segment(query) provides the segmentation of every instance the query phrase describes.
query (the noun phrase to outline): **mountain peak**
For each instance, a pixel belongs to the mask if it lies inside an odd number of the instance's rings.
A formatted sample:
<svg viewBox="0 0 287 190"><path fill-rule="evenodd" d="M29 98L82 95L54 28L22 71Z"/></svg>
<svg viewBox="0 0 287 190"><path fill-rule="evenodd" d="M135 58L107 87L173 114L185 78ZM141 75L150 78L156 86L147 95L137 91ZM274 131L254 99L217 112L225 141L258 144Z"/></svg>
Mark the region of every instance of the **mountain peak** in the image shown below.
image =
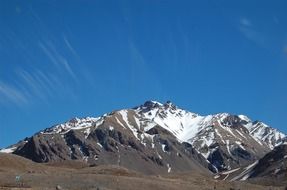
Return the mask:
<svg viewBox="0 0 287 190"><path fill-rule="evenodd" d="M169 100L164 103L164 104L157 101L152 100L148 100L142 105L138 107L151 108L149 109L162 107L167 108L174 108L176 109L177 107L173 102L169 101Z"/></svg>
<svg viewBox="0 0 287 190"><path fill-rule="evenodd" d="M175 104L168 100L164 105L165 108L168 108L177 109L177 106Z"/></svg>
<svg viewBox="0 0 287 190"><path fill-rule="evenodd" d="M152 108L153 107L158 107L163 105L163 104L157 101L149 100L147 101L143 104L143 106Z"/></svg>

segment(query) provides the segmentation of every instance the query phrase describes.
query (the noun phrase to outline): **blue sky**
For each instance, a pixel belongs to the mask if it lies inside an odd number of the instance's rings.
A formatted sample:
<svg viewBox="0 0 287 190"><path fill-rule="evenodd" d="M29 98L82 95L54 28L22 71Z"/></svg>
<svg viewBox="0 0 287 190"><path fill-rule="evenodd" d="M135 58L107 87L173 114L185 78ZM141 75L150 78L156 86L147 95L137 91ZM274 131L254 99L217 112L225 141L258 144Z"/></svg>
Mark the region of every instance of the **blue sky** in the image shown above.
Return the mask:
<svg viewBox="0 0 287 190"><path fill-rule="evenodd" d="M260 120L285 132L287 128L285 123L287 111L287 22L286 1L227 1L218 0L210 1L170 1L139 0L123 1L40 1L0 1L0 147L5 147L19 140L51 125L63 122L73 117L96 116L118 109L134 107L150 99L165 102L169 99L178 106L200 114L208 114L222 112L247 115L254 120Z"/></svg>

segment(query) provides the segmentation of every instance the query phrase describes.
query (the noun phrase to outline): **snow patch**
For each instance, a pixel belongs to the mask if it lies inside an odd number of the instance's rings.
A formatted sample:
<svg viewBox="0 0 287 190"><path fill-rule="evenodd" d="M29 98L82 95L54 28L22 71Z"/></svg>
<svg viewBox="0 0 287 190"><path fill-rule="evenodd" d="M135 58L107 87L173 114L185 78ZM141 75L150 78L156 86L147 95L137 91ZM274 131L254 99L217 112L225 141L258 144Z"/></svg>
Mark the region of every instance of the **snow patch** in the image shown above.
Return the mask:
<svg viewBox="0 0 287 190"><path fill-rule="evenodd" d="M87 117L85 118L78 119L80 118L74 118L65 123L54 126L50 128L48 128L40 132L40 134L65 134L69 132L71 130L80 130L88 128L95 126L96 127L102 124L103 120L103 118L99 117L95 118L91 117Z"/></svg>
<svg viewBox="0 0 287 190"><path fill-rule="evenodd" d="M245 147L242 146L242 142L236 141L235 142L241 149L246 150Z"/></svg>
<svg viewBox="0 0 287 190"><path fill-rule="evenodd" d="M245 170L240 174L232 179L231 181L234 181L240 179L242 181L247 180L251 174L252 169L257 165L259 161L258 160L256 161L243 169Z"/></svg>
<svg viewBox="0 0 287 190"><path fill-rule="evenodd" d="M230 151L230 146L229 148L230 144L229 145L230 141L228 140L226 140L226 147L229 154L230 155L232 155Z"/></svg>
<svg viewBox="0 0 287 190"><path fill-rule="evenodd" d="M220 124L219 126L223 129L225 130L234 137L241 140L241 139L237 137L229 127L226 127Z"/></svg>
<svg viewBox="0 0 287 190"><path fill-rule="evenodd" d="M103 148L103 147L98 141L97 144L97 145L101 147L99 148Z"/></svg>
<svg viewBox="0 0 287 190"><path fill-rule="evenodd" d="M240 169L242 168L238 168L224 172L220 173L222 174L226 174L224 175L229 174L230 174L235 172L239 170Z"/></svg>
<svg viewBox="0 0 287 190"><path fill-rule="evenodd" d="M169 173L170 173L172 168L171 168L169 164L167 164L168 172Z"/></svg>
<svg viewBox="0 0 287 190"><path fill-rule="evenodd" d="M227 174L223 180L224 182L229 176L229 174Z"/></svg>
<svg viewBox="0 0 287 190"><path fill-rule="evenodd" d="M88 162L88 158L90 158L88 156L84 156L82 159L83 161Z"/></svg>
<svg viewBox="0 0 287 190"><path fill-rule="evenodd" d="M274 171L274 174L276 174L280 172L281 170L282 169L278 168Z"/></svg>
<svg viewBox="0 0 287 190"><path fill-rule="evenodd" d="M115 117L118 124L120 124L121 127L126 128L122 122L116 117Z"/></svg>
<svg viewBox="0 0 287 190"><path fill-rule="evenodd" d="M130 125L129 121L128 120L128 110L122 110L118 112L121 114L122 118L124 121L126 125L132 132L136 139L137 138L139 141L140 139L138 138L138 134L137 130L138 131L134 126Z"/></svg>
<svg viewBox="0 0 287 190"><path fill-rule="evenodd" d="M166 145L164 144L162 144L162 151L164 152L168 152L166 151L165 150Z"/></svg>
<svg viewBox="0 0 287 190"><path fill-rule="evenodd" d="M112 131L114 130L114 127L113 126L109 126L109 130Z"/></svg>
<svg viewBox="0 0 287 190"><path fill-rule="evenodd" d="M145 147L146 145L145 138L145 134L143 132L140 136L141 140L141 145L142 143Z"/></svg>
<svg viewBox="0 0 287 190"><path fill-rule="evenodd" d="M151 142L151 147L154 148L155 147L154 140L154 136L156 135L152 135L145 133L143 134L145 138L149 139Z"/></svg>
<svg viewBox="0 0 287 190"><path fill-rule="evenodd" d="M160 160L161 159L162 159L161 155L157 152L157 154Z"/></svg>
<svg viewBox="0 0 287 190"><path fill-rule="evenodd" d="M225 142L222 136L217 129L215 129L215 133L220 137L220 139L224 144Z"/></svg>
<svg viewBox="0 0 287 190"><path fill-rule="evenodd" d="M242 134L239 130L236 129L236 132L242 137L247 140L246 136Z"/></svg>
<svg viewBox="0 0 287 190"><path fill-rule="evenodd" d="M12 153L18 148L16 147L10 147L12 148L1 149L0 152L3 153Z"/></svg>
<svg viewBox="0 0 287 190"><path fill-rule="evenodd" d="M87 130L86 128L84 132L85 138L86 140L87 138L91 132L91 128L87 128Z"/></svg>
<svg viewBox="0 0 287 190"><path fill-rule="evenodd" d="M137 126L139 129L141 125L139 120L136 116L134 118Z"/></svg>
<svg viewBox="0 0 287 190"><path fill-rule="evenodd" d="M218 179L220 176L221 175L216 175L215 174L214 179Z"/></svg>
<svg viewBox="0 0 287 190"><path fill-rule="evenodd" d="M243 115L238 115L238 116L240 119L245 121L249 123L250 122L252 122L251 119L250 120L247 116Z"/></svg>

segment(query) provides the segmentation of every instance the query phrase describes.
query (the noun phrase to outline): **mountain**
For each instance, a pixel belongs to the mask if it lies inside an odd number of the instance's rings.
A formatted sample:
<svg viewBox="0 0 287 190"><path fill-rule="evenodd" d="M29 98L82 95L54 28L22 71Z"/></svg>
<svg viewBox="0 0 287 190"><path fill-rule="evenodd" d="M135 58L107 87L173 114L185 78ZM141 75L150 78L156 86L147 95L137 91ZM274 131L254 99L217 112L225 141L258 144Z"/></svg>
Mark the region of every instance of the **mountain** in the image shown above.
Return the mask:
<svg viewBox="0 0 287 190"><path fill-rule="evenodd" d="M260 159L256 165L252 170L250 174L249 178L256 178L260 177L262 178L267 177L271 177L276 179L279 181L283 181L287 182L287 142L276 147L270 152Z"/></svg>
<svg viewBox="0 0 287 190"><path fill-rule="evenodd" d="M260 184L264 185L281 186L287 186L287 144L286 142L277 146L263 157L251 164L245 167L233 169L233 170L220 173L215 176L216 179L221 179L233 181L239 180L243 181L248 180Z"/></svg>
<svg viewBox="0 0 287 190"><path fill-rule="evenodd" d="M91 165L116 164L137 171L145 173L164 173L188 171L200 171L207 174L206 168L215 173L232 170L232 169L245 167L257 161L276 146L282 143L286 135L276 130L259 121L252 122L247 116L222 113L213 115L203 116L179 108L171 102L167 102L163 104L155 101L147 101L144 104L131 109L125 109L111 112L100 117L75 118L62 124L56 125L39 132L32 136L1 151L19 155L37 162L54 162L62 160L82 160Z"/></svg>

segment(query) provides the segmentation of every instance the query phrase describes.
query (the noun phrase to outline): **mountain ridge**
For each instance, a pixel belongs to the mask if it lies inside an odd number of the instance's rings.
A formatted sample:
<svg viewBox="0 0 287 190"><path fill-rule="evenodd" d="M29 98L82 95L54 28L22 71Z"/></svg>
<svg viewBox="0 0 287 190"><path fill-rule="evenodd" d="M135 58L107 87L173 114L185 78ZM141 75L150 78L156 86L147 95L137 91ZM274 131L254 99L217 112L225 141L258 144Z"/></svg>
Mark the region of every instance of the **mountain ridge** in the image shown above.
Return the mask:
<svg viewBox="0 0 287 190"><path fill-rule="evenodd" d="M119 152L122 146L126 151L125 154L130 154L136 156L142 153L142 157L149 162L148 167L153 167L152 172L156 172L163 171L167 172L178 171L185 169L180 160L176 161L180 155L184 157L186 164L189 163L191 168L197 168L197 165L201 165L215 173L249 165L262 157L285 140L286 135L279 131L259 121L252 122L247 116L241 115L234 115L227 113L222 113L204 116L182 109L169 101L163 104L156 101L147 101L143 104L130 109L116 110L98 117L74 118L66 122L45 129L36 133L31 137L25 139L14 145L0 151L20 155L38 162L46 162L59 159L70 160L79 159L91 164L99 164L116 163L119 156L123 156ZM131 169L147 172L145 169L135 165ZM108 158L109 162L100 161L101 157ZM141 161L137 157L139 164ZM108 154L113 151L112 155Z"/></svg>

